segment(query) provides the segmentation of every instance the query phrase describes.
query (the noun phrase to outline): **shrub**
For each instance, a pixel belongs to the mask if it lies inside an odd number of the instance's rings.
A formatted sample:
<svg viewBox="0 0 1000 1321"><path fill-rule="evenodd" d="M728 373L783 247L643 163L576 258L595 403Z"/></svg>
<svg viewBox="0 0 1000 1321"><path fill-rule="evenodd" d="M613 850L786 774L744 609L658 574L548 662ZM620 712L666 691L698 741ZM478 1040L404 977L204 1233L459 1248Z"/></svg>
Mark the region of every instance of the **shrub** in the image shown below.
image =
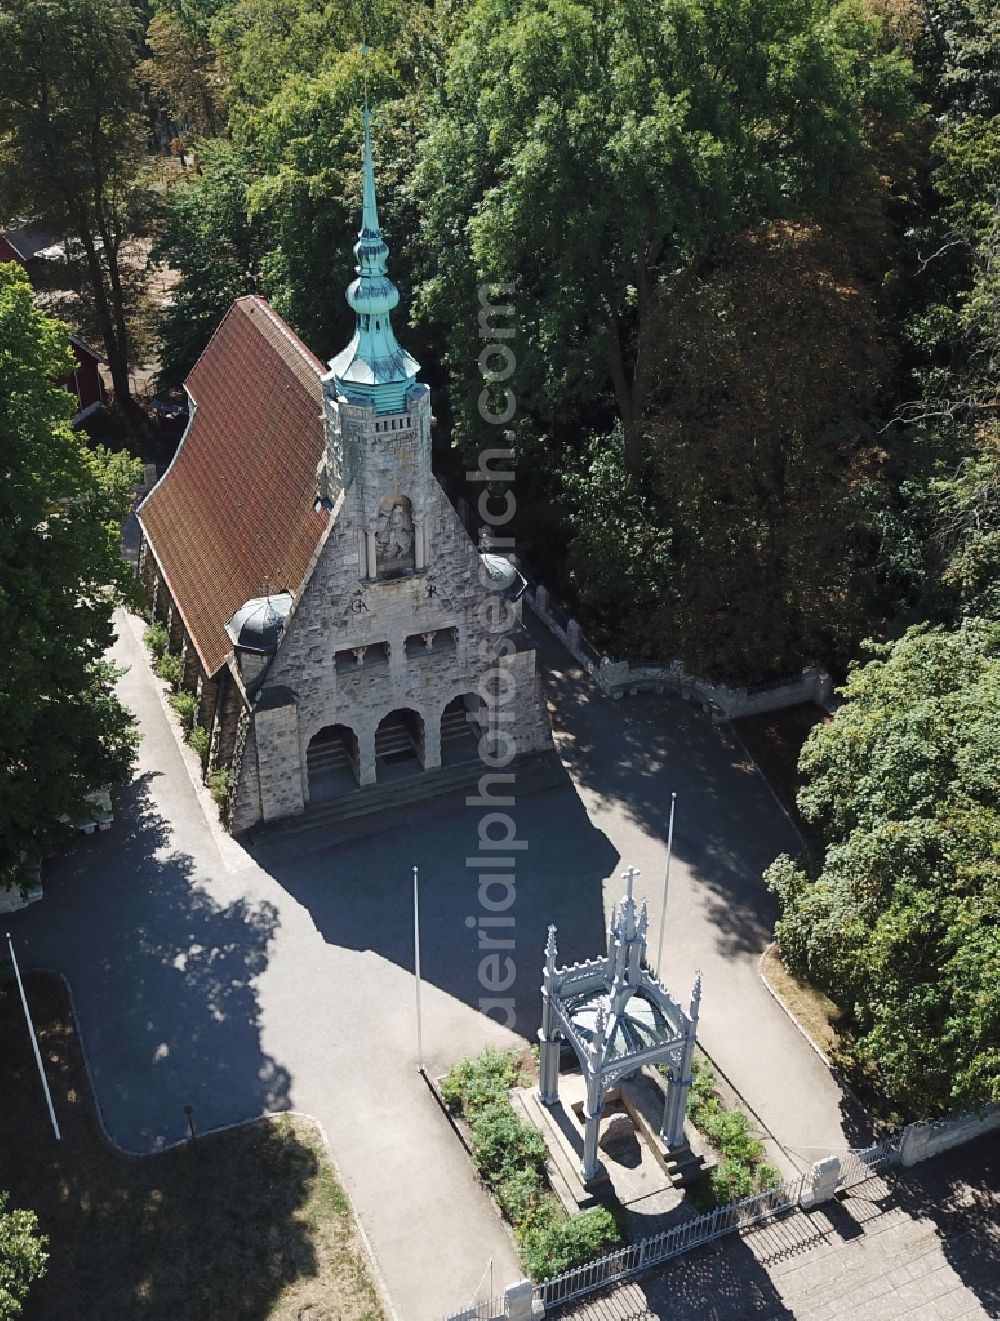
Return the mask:
<svg viewBox="0 0 1000 1321"><path fill-rule="evenodd" d="M167 653L169 645L169 636L165 627L161 624L154 622L144 631L144 642L157 662Z"/></svg>
<svg viewBox="0 0 1000 1321"><path fill-rule="evenodd" d="M749 1120L741 1111L726 1109L714 1090L715 1076L705 1064L696 1059L692 1065L692 1085L689 1100L689 1117L696 1127L707 1136L720 1153L720 1163L698 1187L694 1199L699 1208L705 1210L750 1196L755 1192L778 1185L780 1177L774 1167L764 1163L764 1145L751 1135Z"/></svg>
<svg viewBox="0 0 1000 1321"><path fill-rule="evenodd" d="M207 762L210 746L210 732L202 726L194 725L188 735L188 742L198 755L203 768Z"/></svg>
<svg viewBox="0 0 1000 1321"><path fill-rule="evenodd" d="M478 1056L461 1060L450 1069L439 1085L441 1093L450 1112L461 1114L471 1122L483 1108L505 1101L509 1090L520 1083L520 1074L517 1051L486 1048Z"/></svg>
<svg viewBox="0 0 1000 1321"><path fill-rule="evenodd" d="M473 1156L478 1170L487 1182L497 1183L510 1178L520 1171L534 1172L537 1178L544 1169L547 1155L544 1138L537 1130L518 1119L506 1098L503 1102L487 1105L476 1116L472 1125Z"/></svg>
<svg viewBox="0 0 1000 1321"><path fill-rule="evenodd" d="M170 684L172 688L177 689L182 681L183 665L180 655L166 653L159 658L154 667L155 672L159 678Z"/></svg>
<svg viewBox="0 0 1000 1321"><path fill-rule="evenodd" d="M494 1194L503 1214L511 1224L521 1227L541 1222L543 1206L551 1217L551 1205L546 1200L546 1184L543 1174L538 1169L525 1167L514 1171L493 1186Z"/></svg>
<svg viewBox="0 0 1000 1321"><path fill-rule="evenodd" d="M182 729L186 735L191 733L193 728L197 705L195 697L191 692L182 691L173 694L169 699L171 705L179 718Z"/></svg>
<svg viewBox="0 0 1000 1321"><path fill-rule="evenodd" d="M228 801L230 789L230 772L228 768L223 768L209 775L207 784L212 797L216 804L221 808L225 806Z"/></svg>
<svg viewBox="0 0 1000 1321"><path fill-rule="evenodd" d="M523 1267L534 1281L543 1281L610 1251L621 1242L618 1228L610 1212L602 1206L573 1217L528 1230L523 1237L521 1253Z"/></svg>

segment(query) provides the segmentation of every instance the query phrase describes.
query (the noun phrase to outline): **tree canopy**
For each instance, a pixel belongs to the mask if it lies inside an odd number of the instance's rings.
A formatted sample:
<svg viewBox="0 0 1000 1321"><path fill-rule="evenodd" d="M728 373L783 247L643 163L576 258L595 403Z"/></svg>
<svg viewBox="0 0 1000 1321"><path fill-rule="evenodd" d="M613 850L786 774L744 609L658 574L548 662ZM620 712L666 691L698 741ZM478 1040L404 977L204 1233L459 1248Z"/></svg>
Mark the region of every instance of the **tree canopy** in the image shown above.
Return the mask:
<svg viewBox="0 0 1000 1321"><path fill-rule="evenodd" d="M139 193L135 180L145 143L137 64L139 34L136 11L127 0L6 0L0 15L0 218L41 218L83 247L95 312L119 404L129 406L131 395L129 376L128 282L123 273L123 244L135 227Z"/></svg>
<svg viewBox="0 0 1000 1321"><path fill-rule="evenodd" d="M528 343L517 362L540 416L574 407L579 414L610 383L619 413L626 471L639 478L645 453L643 423L656 356L648 332L660 284L723 237L766 220L797 215L822 203L861 161L867 115L906 106L909 68L860 5L776 0L584 4L571 0L477 0L448 62L444 90L429 126L416 183L426 213L421 307L426 315L450 325L455 407L476 440L475 391L462 387L473 353L477 285L486 280L511 283Z"/></svg>
<svg viewBox="0 0 1000 1321"><path fill-rule="evenodd" d="M46 1251L47 1239L38 1232L37 1217L33 1212L21 1209L8 1209L9 1194L0 1190L0 1321L14 1321L23 1314L23 1304L31 1284L44 1274L48 1255Z"/></svg>
<svg viewBox="0 0 1000 1321"><path fill-rule="evenodd" d="M114 670L102 658L111 642L114 589L130 590L134 578L120 553L121 528L138 476L137 465L125 456L92 449L68 426L74 399L54 381L73 368L65 327L36 309L29 285L19 265L0 265L0 636L4 637L5 661L0 678L0 769L5 787L0 798L0 883L11 885L67 831L58 818L78 822L87 816L86 795L97 787L124 779L136 744L132 718L114 697Z"/></svg>
<svg viewBox="0 0 1000 1321"><path fill-rule="evenodd" d="M787 966L828 992L852 1016L855 1035L844 1052L908 1118L1000 1100L1000 821L996 793L1000 770L1000 633L994 623L970 619L955 631L917 626L896 642L876 648L874 659L853 671L844 691L845 704L830 723L815 727L802 752L799 809L818 841L816 855L795 861L782 855L766 874L782 905L776 932Z"/></svg>

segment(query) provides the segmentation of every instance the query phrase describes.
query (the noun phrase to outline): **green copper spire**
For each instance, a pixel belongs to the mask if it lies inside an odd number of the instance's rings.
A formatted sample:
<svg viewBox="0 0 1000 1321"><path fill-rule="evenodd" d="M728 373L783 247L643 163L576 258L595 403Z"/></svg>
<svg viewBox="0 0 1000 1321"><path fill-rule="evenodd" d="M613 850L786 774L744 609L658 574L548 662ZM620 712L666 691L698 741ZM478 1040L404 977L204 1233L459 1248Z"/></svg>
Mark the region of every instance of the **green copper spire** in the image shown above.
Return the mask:
<svg viewBox="0 0 1000 1321"><path fill-rule="evenodd" d="M347 302L357 315L356 331L349 345L329 363L331 373L339 390L352 402L372 402L379 413L399 412L405 408L405 394L419 370L419 364L397 343L389 314L399 303L399 293L387 274L388 248L383 237L378 219L370 127L370 113L366 105L363 113L364 145L362 226L354 250L358 278L347 288Z"/></svg>

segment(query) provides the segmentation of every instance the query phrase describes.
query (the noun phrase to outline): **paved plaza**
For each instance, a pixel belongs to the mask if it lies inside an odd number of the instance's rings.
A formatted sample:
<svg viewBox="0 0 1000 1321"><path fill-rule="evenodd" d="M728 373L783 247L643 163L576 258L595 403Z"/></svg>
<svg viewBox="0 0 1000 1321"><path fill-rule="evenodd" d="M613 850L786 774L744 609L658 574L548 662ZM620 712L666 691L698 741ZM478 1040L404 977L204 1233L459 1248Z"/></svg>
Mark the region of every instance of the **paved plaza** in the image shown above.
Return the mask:
<svg viewBox="0 0 1000 1321"><path fill-rule="evenodd" d="M894 1171L886 1178L873 1178L854 1188L847 1196L808 1213L800 1211L689 1254L628 1284L559 1312L564 1321L646 1321L735 1321L793 1317L798 1321L973 1321L1000 1316L1000 1141L987 1139L908 1171Z"/></svg>
<svg viewBox="0 0 1000 1321"><path fill-rule="evenodd" d="M758 957L771 932L775 909L759 875L778 850L795 846L794 834L758 775L721 731L679 701L649 696L614 703L600 696L562 649L542 634L539 646L566 782L516 802L517 853L515 917L516 1019L513 1033L480 1014L477 871L465 861L476 854L481 810L452 801L405 809L367 838L307 838L246 853L211 827L138 639L140 627L121 618L113 659L131 668L120 683L123 698L139 715L143 736L135 780L116 797L116 825L46 868L45 901L13 916L11 926L25 965L57 969L71 981L104 1121L115 1141L129 1151L150 1152L184 1138L187 1103L202 1131L276 1110L302 1110L321 1121L397 1311L408 1321L432 1321L469 1301L484 1275L500 1288L520 1275L513 1246L416 1069L410 867L422 874L424 1061L430 1073L487 1044L526 1044L538 1029L542 954L548 922L558 923L560 962L603 951L607 916L626 863L643 869L637 892L651 901L650 932L657 933L669 793L679 792L664 977L675 996L686 996L697 968L704 972L701 1041L780 1144L778 1155L788 1174L866 1137L829 1073L759 982Z"/></svg>

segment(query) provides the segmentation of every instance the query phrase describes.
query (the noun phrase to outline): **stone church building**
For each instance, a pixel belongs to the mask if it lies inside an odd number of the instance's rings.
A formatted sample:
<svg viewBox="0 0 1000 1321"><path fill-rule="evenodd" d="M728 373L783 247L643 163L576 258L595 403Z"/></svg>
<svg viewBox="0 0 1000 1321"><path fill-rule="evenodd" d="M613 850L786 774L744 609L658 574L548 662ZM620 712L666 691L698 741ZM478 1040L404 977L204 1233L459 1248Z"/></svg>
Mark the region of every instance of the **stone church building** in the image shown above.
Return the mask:
<svg viewBox="0 0 1000 1321"><path fill-rule="evenodd" d="M521 625L517 570L499 556L479 553L432 472L430 390L416 379L420 367L395 339L390 316L400 298L387 273L387 251L377 215L369 120L366 110L362 226L356 246L357 276L346 293L357 320L352 342L325 368L262 298L243 297L232 306L186 381L192 416L173 463L137 511L142 533L140 566L156 616L168 625L172 650L183 655L183 685L197 694L197 719L210 733L209 769L229 771L228 824L233 831L303 812L311 802L364 790L405 774L426 775L430 793L436 769L492 752L494 763L546 748L551 742L532 641Z"/></svg>

